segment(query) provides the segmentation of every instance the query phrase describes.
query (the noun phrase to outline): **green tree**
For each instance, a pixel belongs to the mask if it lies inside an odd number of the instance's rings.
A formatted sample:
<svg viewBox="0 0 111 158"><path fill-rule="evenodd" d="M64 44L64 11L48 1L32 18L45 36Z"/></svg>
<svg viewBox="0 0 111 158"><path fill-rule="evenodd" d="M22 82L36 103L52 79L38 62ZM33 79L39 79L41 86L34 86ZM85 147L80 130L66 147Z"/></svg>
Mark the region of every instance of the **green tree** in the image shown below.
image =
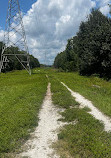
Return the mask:
<svg viewBox="0 0 111 158"><path fill-rule="evenodd" d="M65 51L63 52L62 52L56 56L54 63L54 67L56 68L60 68L64 70L66 59L66 55Z"/></svg>
<svg viewBox="0 0 111 158"><path fill-rule="evenodd" d="M76 52L75 54L76 46L74 43L74 42L77 37L75 37L73 38L68 40L67 47L66 45L66 50L63 52L62 52L56 56L54 63L55 68L61 68L66 71L76 71L78 67L78 57Z"/></svg>
<svg viewBox="0 0 111 158"><path fill-rule="evenodd" d="M3 44L4 43L0 41L0 59L1 61L1 56Z"/></svg>
<svg viewBox="0 0 111 158"><path fill-rule="evenodd" d="M32 55L30 55L30 64L31 68L41 67L40 66L40 64L37 58L36 58Z"/></svg>
<svg viewBox="0 0 111 158"><path fill-rule="evenodd" d="M85 75L90 75L96 73L100 75L101 77L105 76L109 78L110 76L111 78L111 20L107 17L102 14L99 10L94 10L94 8L89 16L89 17L87 22L82 22L79 29L78 36L79 41L78 44L78 53L80 60L80 64L79 66L80 70L80 74Z"/></svg>
<svg viewBox="0 0 111 158"><path fill-rule="evenodd" d="M20 70L24 69L23 68L23 67L19 61L17 60L15 56L8 56L9 62L7 66L5 71ZM14 54L24 54L24 51L20 51L18 47L15 47L11 46L11 47L6 49L5 52L7 54L11 54L9 53ZM36 59L33 55L29 55L30 59L30 64L31 68L33 68L40 67L40 63L39 63L38 59ZM20 60L22 61L26 61L26 56L19 56ZM2 50L3 42L0 42L0 57L1 59L1 54Z"/></svg>
<svg viewBox="0 0 111 158"><path fill-rule="evenodd" d="M71 39L69 39L65 51L57 55L57 57L55 59L54 66L57 68L61 68L66 71L75 71L79 70L80 74L83 75L91 75L96 73L97 74L101 77L104 77L108 79L111 78L111 21L110 17L108 17L102 14L99 10L100 9L92 9L92 11L88 18L88 20L84 22L81 22L79 29L79 31L76 36Z"/></svg>

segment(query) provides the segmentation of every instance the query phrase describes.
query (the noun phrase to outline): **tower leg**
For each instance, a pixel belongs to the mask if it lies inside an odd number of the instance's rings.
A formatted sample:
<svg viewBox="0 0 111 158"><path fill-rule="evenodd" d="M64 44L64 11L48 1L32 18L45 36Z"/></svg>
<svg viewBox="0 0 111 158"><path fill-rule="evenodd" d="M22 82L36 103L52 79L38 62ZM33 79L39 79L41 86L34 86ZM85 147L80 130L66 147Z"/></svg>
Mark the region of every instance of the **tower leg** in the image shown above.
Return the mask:
<svg viewBox="0 0 111 158"><path fill-rule="evenodd" d="M19 0L9 0L8 3L7 17L6 22L6 26L5 30L4 41L5 47L2 48L2 57L1 61L0 72L2 71L4 64L6 64L8 62L7 57L8 56L15 56L15 57L18 61L29 74L31 74L29 61L29 53L26 38L24 27L22 19L22 16L20 11ZM13 39L15 36L16 34L17 39L13 40Z"/></svg>

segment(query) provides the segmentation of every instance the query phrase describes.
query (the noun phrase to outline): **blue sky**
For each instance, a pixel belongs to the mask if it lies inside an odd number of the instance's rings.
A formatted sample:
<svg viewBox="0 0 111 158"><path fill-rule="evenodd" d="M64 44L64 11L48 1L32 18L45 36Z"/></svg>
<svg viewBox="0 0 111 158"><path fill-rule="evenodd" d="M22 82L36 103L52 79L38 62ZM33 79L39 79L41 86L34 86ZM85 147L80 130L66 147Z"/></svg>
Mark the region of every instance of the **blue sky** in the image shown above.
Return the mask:
<svg viewBox="0 0 111 158"><path fill-rule="evenodd" d="M24 14L23 17L23 21L27 39L27 41L29 49L29 53L34 55L34 56L38 58L41 63L44 63L45 53L47 57L47 64L52 64L56 55L65 49L67 42L68 39L74 36L78 32L81 21L85 21L87 16L89 15L92 8L93 7L99 7L101 12L105 15L108 15L109 9L108 5L111 1L111 0L19 0L21 10ZM0 41L4 40L3 39L5 25L7 8L8 6L8 0L0 0ZM16 35L13 40L17 39Z"/></svg>
<svg viewBox="0 0 111 158"><path fill-rule="evenodd" d="M0 0L0 28L1 26L4 30L5 27L5 24L7 12L8 4L8 0ZM19 0L21 10L23 13L27 13L27 12L31 7L34 2L36 2L36 0Z"/></svg>

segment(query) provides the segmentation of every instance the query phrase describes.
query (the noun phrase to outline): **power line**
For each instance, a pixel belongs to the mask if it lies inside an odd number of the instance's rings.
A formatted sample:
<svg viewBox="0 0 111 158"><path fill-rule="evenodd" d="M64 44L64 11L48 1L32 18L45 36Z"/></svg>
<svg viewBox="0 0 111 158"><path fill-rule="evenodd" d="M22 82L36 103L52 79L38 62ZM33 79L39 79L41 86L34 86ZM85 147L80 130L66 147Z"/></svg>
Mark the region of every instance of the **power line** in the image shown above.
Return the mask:
<svg viewBox="0 0 111 158"><path fill-rule="evenodd" d="M30 63L28 47L27 45L25 32L20 9L19 2L18 0L9 0L8 2L8 6L6 22L4 37L4 45L2 49L1 57L0 68L0 73L4 68L5 70L6 66L9 62L8 56L15 56L15 57L23 67L30 75L31 73L30 66L29 61ZM22 50L22 54L19 55L19 51L18 50L17 54L15 49L13 53L11 47L13 47L17 48L18 47L21 52ZM25 54L26 58L24 58L24 62L22 56L24 56ZM8 51L8 55L7 53Z"/></svg>

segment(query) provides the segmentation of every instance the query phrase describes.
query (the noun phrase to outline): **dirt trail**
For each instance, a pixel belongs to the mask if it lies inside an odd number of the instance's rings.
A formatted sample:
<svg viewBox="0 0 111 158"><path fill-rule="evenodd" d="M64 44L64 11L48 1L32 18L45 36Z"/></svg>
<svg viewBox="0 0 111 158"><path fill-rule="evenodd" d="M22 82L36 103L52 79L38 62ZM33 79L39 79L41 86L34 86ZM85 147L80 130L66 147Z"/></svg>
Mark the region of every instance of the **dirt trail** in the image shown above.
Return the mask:
<svg viewBox="0 0 111 158"><path fill-rule="evenodd" d="M90 114L94 116L94 117L102 122L103 122L105 130L106 131L108 132L111 131L111 119L107 116L106 116L93 105L92 102L86 99L78 93L74 92L66 85L62 82L61 82L71 93L71 94L75 99L79 104L80 102L81 107L87 107L91 109L91 112L89 112Z"/></svg>
<svg viewBox="0 0 111 158"><path fill-rule="evenodd" d="M58 113L59 110L52 104L51 93L50 87L51 85L50 83L48 84L47 93L43 103L42 108L39 114L39 118L40 120L38 126L33 134L33 138L26 143L25 146L28 146L29 150L21 154L21 157L25 157L26 156L30 158L60 158L54 152L54 151L50 146L53 144L51 143L57 141L57 129L58 129L63 126L63 123L58 121L61 117Z"/></svg>

